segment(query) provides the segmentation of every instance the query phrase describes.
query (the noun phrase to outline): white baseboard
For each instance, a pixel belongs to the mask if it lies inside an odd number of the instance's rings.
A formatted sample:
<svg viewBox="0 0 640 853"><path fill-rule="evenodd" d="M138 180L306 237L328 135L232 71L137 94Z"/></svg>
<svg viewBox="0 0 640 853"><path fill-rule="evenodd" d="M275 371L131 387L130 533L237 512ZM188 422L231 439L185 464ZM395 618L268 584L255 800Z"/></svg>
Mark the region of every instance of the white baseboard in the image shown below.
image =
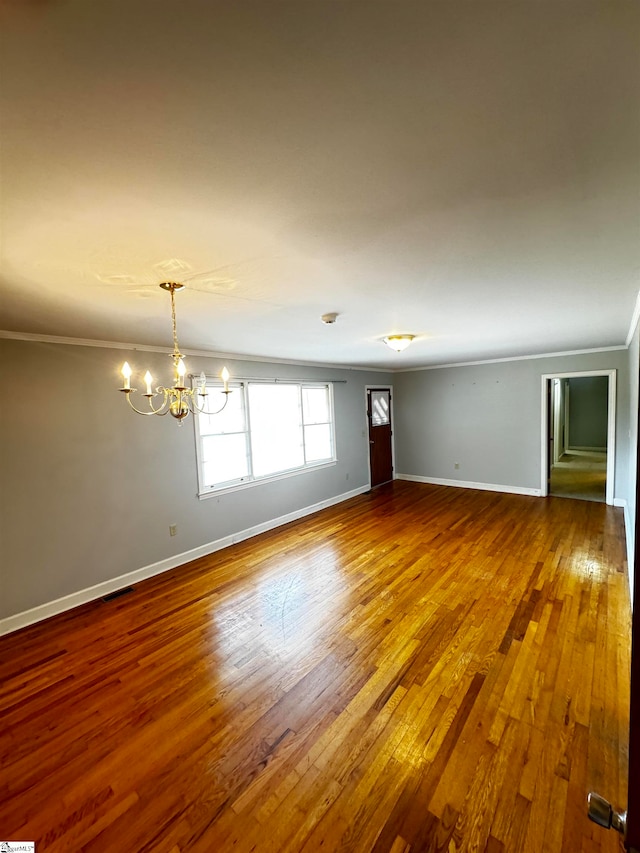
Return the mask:
<svg viewBox="0 0 640 853"><path fill-rule="evenodd" d="M513 494L533 496L541 497L541 490L537 489L513 486L473 482L430 477L425 477L407 474L396 474L396 479L428 484L450 486L454 487L499 492Z"/></svg>
<svg viewBox="0 0 640 853"><path fill-rule="evenodd" d="M94 600L131 585L260 534L342 502L369 491L370 486L366 485L262 523L138 569L0 620L0 636L7 634Z"/></svg>
<svg viewBox="0 0 640 853"><path fill-rule="evenodd" d="M628 573L628 579L630 587L629 591L632 608L634 604L633 598L634 584L633 582L635 569L635 551L633 535L633 525L628 504L625 499L618 498L614 498L613 505L624 508L624 512Z"/></svg>

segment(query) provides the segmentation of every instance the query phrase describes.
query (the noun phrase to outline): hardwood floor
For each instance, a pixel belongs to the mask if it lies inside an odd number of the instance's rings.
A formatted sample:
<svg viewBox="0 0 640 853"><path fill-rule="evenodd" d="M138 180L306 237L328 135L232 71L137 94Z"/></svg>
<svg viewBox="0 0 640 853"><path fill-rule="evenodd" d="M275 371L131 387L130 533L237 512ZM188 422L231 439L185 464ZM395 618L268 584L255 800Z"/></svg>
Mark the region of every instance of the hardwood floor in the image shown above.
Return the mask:
<svg viewBox="0 0 640 853"><path fill-rule="evenodd" d="M626 807L630 623L622 510L584 501L533 498L399 482L139 584L133 592L107 603L100 601L1 639L0 839L37 840L36 851L292 851L462 851L572 853L621 850L619 837L587 821L586 794L591 789Z"/></svg>

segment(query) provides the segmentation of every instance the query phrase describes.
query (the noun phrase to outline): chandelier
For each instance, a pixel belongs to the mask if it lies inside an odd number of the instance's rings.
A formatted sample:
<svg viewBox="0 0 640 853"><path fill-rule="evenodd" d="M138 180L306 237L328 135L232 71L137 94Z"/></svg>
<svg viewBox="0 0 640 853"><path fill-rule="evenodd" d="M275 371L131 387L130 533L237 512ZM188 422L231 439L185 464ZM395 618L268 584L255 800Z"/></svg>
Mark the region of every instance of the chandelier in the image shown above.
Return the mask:
<svg viewBox="0 0 640 853"><path fill-rule="evenodd" d="M206 387L206 377L203 371L200 375L198 388L185 386L186 367L178 346L175 305L175 293L183 289L183 284L172 282L163 282L159 286L170 293L171 301L173 341L173 350L172 355L174 370L174 383L171 387L158 386L153 392L152 387L153 378L148 370L144 376L147 391L143 394L148 400L149 410L145 411L137 408L132 401L132 394L136 391L130 384L132 372L130 365L125 361L121 370L125 383L119 390L125 394L129 406L137 413L143 415L164 415L168 414L177 419L180 426L190 411L192 414L201 413L211 415L217 414L224 409L228 401L228 396L231 392L228 387L229 373L225 366L221 373L224 390L220 391L224 396L224 404L215 411L209 411L206 406L208 393ZM157 395L161 395L155 406L154 401Z"/></svg>

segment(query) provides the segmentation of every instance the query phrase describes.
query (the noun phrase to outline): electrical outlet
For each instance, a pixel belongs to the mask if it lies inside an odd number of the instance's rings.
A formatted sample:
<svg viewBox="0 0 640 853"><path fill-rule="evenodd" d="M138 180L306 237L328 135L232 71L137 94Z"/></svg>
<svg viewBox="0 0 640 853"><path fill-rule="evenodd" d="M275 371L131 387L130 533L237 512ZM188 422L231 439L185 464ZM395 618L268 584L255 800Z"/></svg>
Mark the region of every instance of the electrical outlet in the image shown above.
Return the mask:
<svg viewBox="0 0 640 853"><path fill-rule="evenodd" d="M177 524L170 524L169 526L169 530L170 536L174 536L177 535Z"/></svg>

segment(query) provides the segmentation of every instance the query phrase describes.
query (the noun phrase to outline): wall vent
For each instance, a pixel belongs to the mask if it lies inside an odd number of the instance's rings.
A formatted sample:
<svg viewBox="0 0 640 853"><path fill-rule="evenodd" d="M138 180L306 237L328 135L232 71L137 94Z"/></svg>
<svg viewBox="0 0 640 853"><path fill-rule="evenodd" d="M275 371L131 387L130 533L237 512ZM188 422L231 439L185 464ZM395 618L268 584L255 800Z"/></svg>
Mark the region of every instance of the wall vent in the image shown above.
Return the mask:
<svg viewBox="0 0 640 853"><path fill-rule="evenodd" d="M134 591L133 587L127 587L122 589L115 591L107 595L103 596L102 600L105 602L109 602L123 595L130 593Z"/></svg>

